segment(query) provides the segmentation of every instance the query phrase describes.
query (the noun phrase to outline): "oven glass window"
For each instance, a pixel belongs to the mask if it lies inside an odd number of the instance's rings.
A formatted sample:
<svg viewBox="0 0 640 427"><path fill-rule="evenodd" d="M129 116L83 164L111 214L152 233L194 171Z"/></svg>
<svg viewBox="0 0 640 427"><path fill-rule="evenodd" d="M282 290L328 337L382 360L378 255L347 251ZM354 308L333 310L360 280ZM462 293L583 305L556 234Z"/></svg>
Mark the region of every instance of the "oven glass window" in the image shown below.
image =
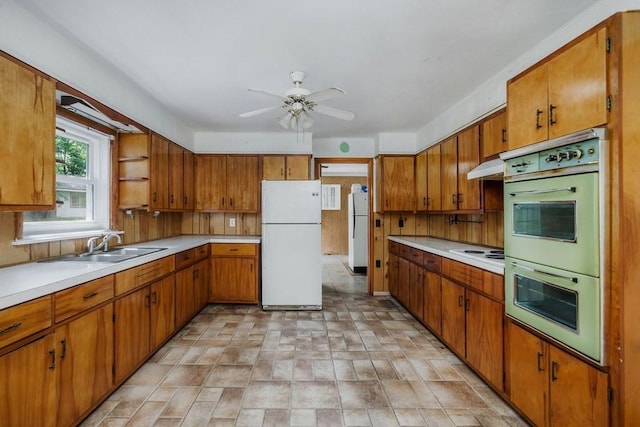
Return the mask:
<svg viewBox="0 0 640 427"><path fill-rule="evenodd" d="M577 331L577 293L571 290L560 287L541 281L520 275L515 274L515 304L536 314L547 319L560 324L574 331Z"/></svg>
<svg viewBox="0 0 640 427"><path fill-rule="evenodd" d="M576 201L563 201L561 202L517 203L513 204L513 234L518 235L538 237L566 241L575 242L577 238L576 233Z"/></svg>

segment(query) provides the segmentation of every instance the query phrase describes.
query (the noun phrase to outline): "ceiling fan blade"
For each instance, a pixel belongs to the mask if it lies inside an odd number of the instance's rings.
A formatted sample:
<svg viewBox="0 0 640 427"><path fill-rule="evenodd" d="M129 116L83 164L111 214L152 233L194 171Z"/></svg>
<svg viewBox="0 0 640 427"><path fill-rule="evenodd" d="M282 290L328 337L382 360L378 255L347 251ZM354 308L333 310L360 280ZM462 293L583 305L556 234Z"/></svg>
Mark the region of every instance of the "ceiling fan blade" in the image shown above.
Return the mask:
<svg viewBox="0 0 640 427"><path fill-rule="evenodd" d="M264 113L281 107L280 105L274 105L276 106L272 106L252 111L240 114L239 117L244 117L242 118L250 117Z"/></svg>
<svg viewBox="0 0 640 427"><path fill-rule="evenodd" d="M276 97L282 100L284 100L289 99L281 94L277 94L273 92L262 90L263 89L250 88L249 91L250 91L263 94L266 95Z"/></svg>
<svg viewBox="0 0 640 427"><path fill-rule="evenodd" d="M333 98L344 95L345 93L343 90L335 87L331 87L326 89L314 92L304 97L307 100L316 103Z"/></svg>
<svg viewBox="0 0 640 427"><path fill-rule="evenodd" d="M355 113L326 106L322 105L317 105L313 107L313 111L326 115L336 118L349 121L353 120L356 116Z"/></svg>

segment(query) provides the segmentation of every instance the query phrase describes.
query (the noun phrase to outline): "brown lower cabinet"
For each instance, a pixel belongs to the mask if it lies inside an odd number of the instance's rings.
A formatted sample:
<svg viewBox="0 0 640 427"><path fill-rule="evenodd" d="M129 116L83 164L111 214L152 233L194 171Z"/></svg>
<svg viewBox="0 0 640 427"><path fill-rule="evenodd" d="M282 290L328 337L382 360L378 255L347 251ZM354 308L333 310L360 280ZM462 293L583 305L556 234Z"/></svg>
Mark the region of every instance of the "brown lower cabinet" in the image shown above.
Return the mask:
<svg viewBox="0 0 640 427"><path fill-rule="evenodd" d="M224 303L246 303L257 304L259 300L258 245L246 243L212 243L211 248L210 289L209 302Z"/></svg>
<svg viewBox="0 0 640 427"><path fill-rule="evenodd" d="M441 335L442 331L442 299L441 278L440 274L425 270L425 275L424 290L423 317L425 325L438 335Z"/></svg>
<svg viewBox="0 0 640 427"><path fill-rule="evenodd" d="M208 260L205 259L195 264L176 273L176 326L180 327L188 321L208 303Z"/></svg>
<svg viewBox="0 0 640 427"><path fill-rule="evenodd" d="M509 320L507 328L508 340L508 382L511 402L537 426L608 426L607 374L595 368L522 328Z"/></svg>

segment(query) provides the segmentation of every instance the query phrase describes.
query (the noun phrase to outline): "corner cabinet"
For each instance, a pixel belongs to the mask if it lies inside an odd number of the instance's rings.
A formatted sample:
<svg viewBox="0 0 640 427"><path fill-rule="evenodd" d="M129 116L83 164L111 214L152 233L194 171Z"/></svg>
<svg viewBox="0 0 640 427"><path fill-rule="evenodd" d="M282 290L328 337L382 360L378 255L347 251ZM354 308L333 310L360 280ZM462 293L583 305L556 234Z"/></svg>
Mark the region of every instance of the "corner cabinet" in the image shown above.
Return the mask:
<svg viewBox="0 0 640 427"><path fill-rule="evenodd" d="M595 368L522 328L509 320L507 330L509 347L508 372L508 386L512 403L537 426L608 426L607 374Z"/></svg>
<svg viewBox="0 0 640 427"><path fill-rule="evenodd" d="M259 212L260 188L260 178L259 157L254 155L247 156L241 155L196 155L196 211L221 211L255 213Z"/></svg>
<svg viewBox="0 0 640 427"><path fill-rule="evenodd" d="M310 179L310 155L264 155L262 159L263 163L263 169L262 180L306 180Z"/></svg>
<svg viewBox="0 0 640 427"><path fill-rule="evenodd" d="M55 86L55 82L47 77L0 55L0 129L2 129L2 155L0 159L0 210L18 211L55 209Z"/></svg>
<svg viewBox="0 0 640 427"><path fill-rule="evenodd" d="M376 158L376 190L378 193L376 199L376 211L380 213L396 211L415 211L415 177L414 156L401 156L381 155Z"/></svg>
<svg viewBox="0 0 640 427"><path fill-rule="evenodd" d="M222 303L242 303L257 304L259 300L259 277L258 273L259 265L258 261L259 245L250 243L212 243L211 248L211 274L209 302Z"/></svg>
<svg viewBox="0 0 640 427"><path fill-rule="evenodd" d="M568 134L572 132L607 123L607 58L607 28L600 28L571 44L557 55L508 82L507 93L509 141L508 146L509 150Z"/></svg>

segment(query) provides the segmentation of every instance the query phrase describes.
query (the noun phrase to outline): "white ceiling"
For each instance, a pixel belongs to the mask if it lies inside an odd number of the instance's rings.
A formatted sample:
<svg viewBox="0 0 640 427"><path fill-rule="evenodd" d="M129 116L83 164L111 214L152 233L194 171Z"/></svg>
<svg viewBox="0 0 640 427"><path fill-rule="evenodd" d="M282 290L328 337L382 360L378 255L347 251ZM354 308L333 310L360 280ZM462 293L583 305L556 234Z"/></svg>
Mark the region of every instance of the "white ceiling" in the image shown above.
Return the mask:
<svg viewBox="0 0 640 427"><path fill-rule="evenodd" d="M308 74L303 85L312 92L336 85L348 93L344 97L327 101L326 105L355 112L358 116L350 123L315 113L314 138L372 136L380 132L415 132L530 48L597 1L595 0L360 0L320 0L314 1L268 0L55 0L21 0L24 6L80 43L141 86L169 111L194 131L231 132L282 132L276 121L279 110L250 118L239 118L238 114L279 103L277 99L246 90L251 87L281 93L291 86L289 73L297 69Z"/></svg>

